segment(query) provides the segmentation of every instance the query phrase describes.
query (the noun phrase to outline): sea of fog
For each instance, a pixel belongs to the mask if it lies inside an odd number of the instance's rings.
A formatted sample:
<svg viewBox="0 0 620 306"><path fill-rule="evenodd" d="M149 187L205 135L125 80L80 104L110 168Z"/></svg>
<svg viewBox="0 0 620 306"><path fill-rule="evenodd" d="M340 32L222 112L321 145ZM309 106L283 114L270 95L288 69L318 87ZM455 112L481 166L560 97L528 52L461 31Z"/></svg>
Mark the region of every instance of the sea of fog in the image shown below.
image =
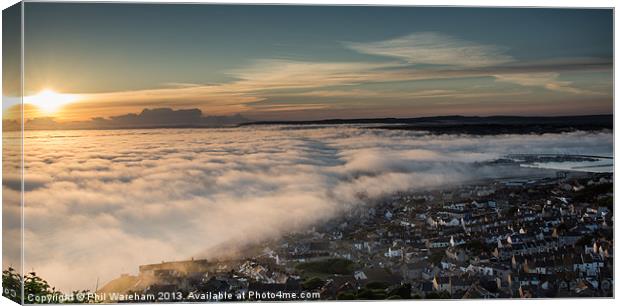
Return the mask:
<svg viewBox="0 0 620 306"><path fill-rule="evenodd" d="M252 126L243 128L61 131L27 131L25 137L25 269L35 271L59 289L93 289L98 279L101 284L123 273L137 273L138 265L163 261L215 256L234 247L278 237L282 234L304 229L365 203L360 196L371 198L402 190L432 188L488 177L502 177L501 171L475 162L492 160L509 154L536 153L584 154L612 156L613 138L611 133L576 132L560 134L479 136L457 135L433 135L411 131L368 129L357 126ZM19 177L15 175L19 164L5 162L3 191L6 197L18 199ZM18 219L19 209L4 211ZM17 222L7 225L17 231Z"/></svg>

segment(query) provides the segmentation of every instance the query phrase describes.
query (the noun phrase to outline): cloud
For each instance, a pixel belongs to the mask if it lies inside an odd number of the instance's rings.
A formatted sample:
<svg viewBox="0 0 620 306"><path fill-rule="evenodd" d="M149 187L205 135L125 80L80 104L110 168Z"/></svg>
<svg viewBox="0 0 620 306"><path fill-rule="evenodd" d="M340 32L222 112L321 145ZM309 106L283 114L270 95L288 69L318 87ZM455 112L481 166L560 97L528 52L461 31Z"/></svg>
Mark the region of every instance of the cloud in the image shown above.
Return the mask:
<svg viewBox="0 0 620 306"><path fill-rule="evenodd" d="M146 108L139 113L131 113L123 115L113 116L107 118L97 117L87 121L59 122L54 118L50 117L39 117L27 119L24 125L25 130L94 129L143 128L166 127L216 127L231 126L250 121L250 120L238 114L231 116L204 116L200 109L183 109L175 110L168 108L160 108L150 109ZM2 121L4 129L14 131L22 129L14 122L6 119Z"/></svg>
<svg viewBox="0 0 620 306"><path fill-rule="evenodd" d="M269 91L281 89L315 88L324 86L351 85L380 80L386 72L380 70L391 68L402 67L402 64L391 62L372 63L368 62L309 62L272 59L263 59L255 62L252 66L230 72L231 75L239 79L236 86L247 91Z"/></svg>
<svg viewBox="0 0 620 306"><path fill-rule="evenodd" d="M81 93L81 102L68 105L59 112L60 117L67 119L79 118L96 113L106 116L114 116L119 114L135 112L136 107L147 108L164 108L168 107L183 108L198 108L210 114L226 115L232 112L238 113L257 109L256 105L268 99L273 92L285 90L318 88L326 86L345 85L355 85L370 82L402 79L401 75L380 70L396 67L402 64L391 62L376 63L356 62L310 62L275 59L261 59L242 69L233 69L226 73L235 80L229 82L216 84L166 84L167 87L162 88L100 93ZM287 109L305 110L308 106L291 104Z"/></svg>
<svg viewBox="0 0 620 306"><path fill-rule="evenodd" d="M347 47L361 53L391 57L401 59L411 64L419 64L442 65L458 67L481 67L494 66L507 63L514 61L513 58L505 53L506 49L493 45L489 45L481 44L460 39L440 33L428 32L420 32L393 39L375 42L359 43L345 43Z"/></svg>
<svg viewBox="0 0 620 306"><path fill-rule="evenodd" d="M598 94L595 92L576 88L571 86L573 82L567 81L562 81L558 80L559 74L554 72L540 72L536 73L521 73L497 75L494 76L498 82L504 82L517 84L523 86L541 87L553 91L563 92L573 94Z"/></svg>
<svg viewBox="0 0 620 306"><path fill-rule="evenodd" d="M410 91L394 91L370 90L353 88L348 90L325 90L307 91L299 93L287 93L277 94L273 96L294 97L309 97L332 98L345 98L357 100L362 99L369 99L373 98L387 100L395 100L438 99L444 98L463 99L490 97L495 97L516 96L530 93L526 91L510 91L500 93L486 90L468 89L463 90L441 89L437 89Z"/></svg>
<svg viewBox="0 0 620 306"><path fill-rule="evenodd" d="M231 250L307 228L373 202L364 198L375 199L399 190L434 188L468 181L473 178L490 177L506 174L498 168L478 166L472 162L490 160L511 152L611 154L613 145L612 133L576 133L533 135L472 136L431 135L418 132L368 129L351 126L327 126L305 127L264 126L253 127L193 130L174 129L144 130L26 131L25 145L28 149L26 160L25 226L26 268L33 269L60 289L93 289L98 277L102 283L124 273L136 273L138 265L171 260L222 256ZM8 181L2 188L6 194L15 193ZM7 163L5 171L10 172L19 165Z"/></svg>
<svg viewBox="0 0 620 306"><path fill-rule="evenodd" d="M483 65L480 61L473 61L468 65L457 62L453 65L436 65L432 67L419 67L412 64L393 61L371 62L319 62L276 59L259 59L249 66L227 71L233 81L217 84L173 84L166 88L94 94L82 94L86 99L81 103L76 103L65 108L61 114L65 118L77 117L95 112L105 114L102 110L109 109L114 116L122 112L134 112L136 107L152 107L199 108L203 111L212 114L249 113L256 116L263 112L275 112L304 111L310 109L336 109L344 106L341 98L373 98L405 101L427 99L471 99L483 97L502 97L508 95L527 95L529 92L516 90L509 91L496 89L491 82L487 90L457 89L448 90L426 85L415 91L394 91L361 89L363 85L396 82L411 82L427 80L452 80L485 77L515 84L530 75L542 82L531 86L541 86L557 92L573 94L598 94L594 92L574 88L569 82L556 80L559 71L603 71L611 69L610 63L594 59L568 59L561 61L527 63L523 62L516 63L510 62L494 66L492 60ZM308 97L300 103L289 103L273 102L276 97Z"/></svg>

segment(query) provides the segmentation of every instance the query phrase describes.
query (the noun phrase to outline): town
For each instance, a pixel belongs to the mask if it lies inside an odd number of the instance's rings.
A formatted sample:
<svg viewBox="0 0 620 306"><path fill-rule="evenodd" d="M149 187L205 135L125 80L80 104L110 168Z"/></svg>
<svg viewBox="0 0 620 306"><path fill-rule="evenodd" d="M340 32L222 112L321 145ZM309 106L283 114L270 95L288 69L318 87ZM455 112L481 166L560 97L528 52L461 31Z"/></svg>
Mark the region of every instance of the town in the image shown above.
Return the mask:
<svg viewBox="0 0 620 306"><path fill-rule="evenodd" d="M257 245L255 255L242 259L220 260L190 260L141 266L139 276L124 275L100 288L98 292L158 294L166 301L189 301L188 297L202 297L202 301L216 301L224 294L232 300L243 298L258 300L332 300L504 298L595 297L613 297L613 175L608 173L566 172L557 170L554 176L519 179L495 179L435 190L402 192L380 199L373 205L353 210L340 217L302 233L291 233L280 239ZM247 298L252 291L254 298Z"/></svg>

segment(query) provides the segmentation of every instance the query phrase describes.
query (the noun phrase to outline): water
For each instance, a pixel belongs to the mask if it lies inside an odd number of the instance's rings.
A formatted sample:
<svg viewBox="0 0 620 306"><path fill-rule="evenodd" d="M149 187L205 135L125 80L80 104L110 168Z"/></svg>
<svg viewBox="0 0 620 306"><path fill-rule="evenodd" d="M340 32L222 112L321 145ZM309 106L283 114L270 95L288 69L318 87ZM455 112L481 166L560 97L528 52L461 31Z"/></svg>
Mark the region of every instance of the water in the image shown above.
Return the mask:
<svg viewBox="0 0 620 306"><path fill-rule="evenodd" d="M613 158L606 158L604 159L598 159L595 161L566 162L553 162L526 164L520 165L523 167L527 167L558 170L567 171L592 172L590 173L613 173Z"/></svg>

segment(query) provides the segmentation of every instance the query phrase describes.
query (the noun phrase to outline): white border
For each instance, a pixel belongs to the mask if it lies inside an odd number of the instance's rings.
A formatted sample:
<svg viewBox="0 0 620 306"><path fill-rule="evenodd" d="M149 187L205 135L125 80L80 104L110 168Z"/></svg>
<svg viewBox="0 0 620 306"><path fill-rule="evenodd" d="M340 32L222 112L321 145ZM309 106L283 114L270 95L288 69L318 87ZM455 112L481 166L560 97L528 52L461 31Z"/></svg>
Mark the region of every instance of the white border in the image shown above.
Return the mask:
<svg viewBox="0 0 620 306"><path fill-rule="evenodd" d="M572 7L595 8L608 8L615 7L614 1L606 0L591 0L587 1L571 0L523 0L519 1L509 0L442 0L438 1L428 0L339 0L332 1L328 0L282 0L278 1L260 0L208 0L204 1L194 0L111 0L48 0L24 0L24 2L91 2L146 3L202 3L207 4L211 3L226 4L291 4L298 5L302 4L321 5L372 5L395 6L473 6L478 7L482 6L491 7L549 7L568 8ZM9 3L15 3L18 1L12 0L8 0Z"/></svg>
<svg viewBox="0 0 620 306"><path fill-rule="evenodd" d="M63 0L55 2L97 2L142 3L207 3L230 4L287 4L338 5L371 5L394 6L445 6L528 7L589 8L615 8L615 1L609 0L591 0L585 1L581 0L522 0L518 1L512 0L395 0L339 0L335 1L323 0L284 0L280 1L252 0L226 0L204 1L161 0L141 1L120 0L112 1L82 0ZM531 305L540 305L540 304L569 306L592 302L599 304L612 305L615 301L610 299L579 298L581 299L546 299L524 300L517 299L513 300L455 300L448 301L442 300L415 300L411 303L422 305L433 305L460 304L465 303L469 305L481 303L488 305L498 304L507 305L519 305L523 303ZM371 303L375 305L394 305L407 303L411 301L403 301L353 302L339 302L338 306L356 306L362 303ZM615 21L615 11L614 13L614 58L618 58L618 25ZM4 9L18 2L14 0L3 0L0 6ZM618 182L615 178L615 174L618 170L618 165L614 162L614 190L618 190ZM16 305L7 299L0 296L0 305ZM614 133L614 155L620 138L619 133ZM318 305L328 305L335 302L303 302ZM614 60L614 80L618 79L618 70L616 70ZM620 119L614 116L614 126L618 126ZM617 264L614 270L614 276L620 275ZM614 197L614 204L617 209L619 201L618 197ZM618 298L618 286L614 287L614 296ZM290 305L295 304L290 302L279 302L278 305ZM25 2L54 2L52 1L26 0ZM618 106L614 100L614 115L618 111ZM614 93L617 91L619 84L614 81ZM615 226L615 237L617 237L619 227ZM241 305L241 303L226 303L226 305ZM156 305L180 305L178 304L166 304L160 303ZM0 209L0 229L2 223ZM0 251L2 239L0 234ZM0 150L3 145L0 141ZM2 61L0 56L0 66ZM2 193L0 188L0 198ZM0 79L0 88L2 83Z"/></svg>

